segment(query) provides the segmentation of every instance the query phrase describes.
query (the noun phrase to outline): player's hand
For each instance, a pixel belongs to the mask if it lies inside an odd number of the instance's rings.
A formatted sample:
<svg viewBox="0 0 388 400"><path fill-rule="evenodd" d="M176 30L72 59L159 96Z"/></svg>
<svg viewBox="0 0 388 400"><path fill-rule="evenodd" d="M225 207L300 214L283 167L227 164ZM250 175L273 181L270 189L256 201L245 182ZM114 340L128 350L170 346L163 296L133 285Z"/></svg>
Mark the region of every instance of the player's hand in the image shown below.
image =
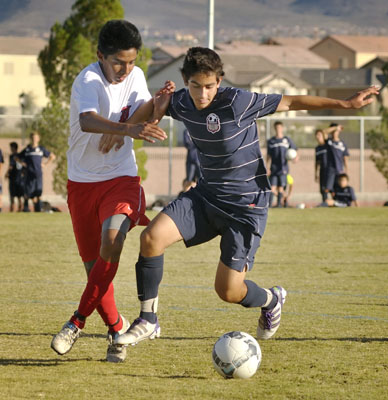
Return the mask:
<svg viewBox="0 0 388 400"><path fill-rule="evenodd" d="M154 115L155 115L159 118L164 115L167 109L170 102L171 97L174 92L176 88L175 83L169 80L165 82L165 86L155 93L153 100L154 104Z"/></svg>
<svg viewBox="0 0 388 400"><path fill-rule="evenodd" d="M99 143L98 150L104 154L108 153L113 147L115 147L115 151L118 151L124 144L124 137L120 135L104 134L103 134L100 139Z"/></svg>
<svg viewBox="0 0 388 400"><path fill-rule="evenodd" d="M133 139L137 139L144 140L151 143L155 143L155 139L162 141L166 139L167 137L166 133L160 128L157 125L159 121L154 119L152 122L147 122L136 124L128 124L129 130L129 136L133 138Z"/></svg>
<svg viewBox="0 0 388 400"><path fill-rule="evenodd" d="M379 93L379 89L377 86L373 86L366 89L360 91L355 94L346 100L349 104L349 108L358 109L363 107L373 102L375 100L371 96L380 94Z"/></svg>

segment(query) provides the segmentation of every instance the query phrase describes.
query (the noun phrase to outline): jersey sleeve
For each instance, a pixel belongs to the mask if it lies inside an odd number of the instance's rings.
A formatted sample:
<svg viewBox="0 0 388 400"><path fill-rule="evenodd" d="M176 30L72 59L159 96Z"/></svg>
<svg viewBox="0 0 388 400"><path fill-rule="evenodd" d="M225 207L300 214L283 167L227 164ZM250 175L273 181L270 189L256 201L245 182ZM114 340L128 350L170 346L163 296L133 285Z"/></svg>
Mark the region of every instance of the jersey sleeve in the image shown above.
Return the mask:
<svg viewBox="0 0 388 400"><path fill-rule="evenodd" d="M357 200L353 187L349 187L351 199L352 201L356 201Z"/></svg>
<svg viewBox="0 0 388 400"><path fill-rule="evenodd" d="M179 116L176 108L178 103L177 98L178 92L175 92L172 96L167 110L166 112L166 116L169 116L176 120L179 120L180 122L181 118Z"/></svg>
<svg viewBox="0 0 388 400"><path fill-rule="evenodd" d="M44 147L42 145L41 149L43 153L43 155L46 159L47 158L50 156L51 152Z"/></svg>
<svg viewBox="0 0 388 400"><path fill-rule="evenodd" d="M97 75L98 74L88 73L78 79L74 83L72 93L72 100L76 103L79 114L86 112L93 112L100 113L99 98L99 88L102 84Z"/></svg>
<svg viewBox="0 0 388 400"><path fill-rule="evenodd" d="M349 153L348 148L344 142L344 150L345 148L343 155L344 156L349 156Z"/></svg>
<svg viewBox="0 0 388 400"><path fill-rule="evenodd" d="M236 118L240 126L242 121L247 120L249 121L257 119L273 113L275 112L282 98L282 95L276 94L267 94L252 92L250 92L243 90L238 89L235 98L233 102L233 106L235 113Z"/></svg>
<svg viewBox="0 0 388 400"><path fill-rule="evenodd" d="M296 145L290 137L287 137L289 142L289 148L291 148L295 150L299 150L298 149Z"/></svg>
<svg viewBox="0 0 388 400"><path fill-rule="evenodd" d="M137 68L132 71L136 73L135 78L135 83L130 93L128 103L131 104L130 112L128 117L131 117L136 110L144 103L151 99L151 95L148 89L146 80L143 72L139 67L134 67Z"/></svg>

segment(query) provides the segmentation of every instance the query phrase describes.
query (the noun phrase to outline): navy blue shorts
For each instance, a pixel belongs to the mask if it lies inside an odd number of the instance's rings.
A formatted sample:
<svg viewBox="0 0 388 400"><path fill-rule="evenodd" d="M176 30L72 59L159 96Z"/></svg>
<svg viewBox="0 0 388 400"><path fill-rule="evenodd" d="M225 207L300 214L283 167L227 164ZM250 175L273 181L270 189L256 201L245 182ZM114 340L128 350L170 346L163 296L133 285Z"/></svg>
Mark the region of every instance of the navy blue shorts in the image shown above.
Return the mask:
<svg viewBox="0 0 388 400"><path fill-rule="evenodd" d="M27 176L25 183L24 191L26 196L29 198L40 197L42 194L42 178L28 177Z"/></svg>
<svg viewBox="0 0 388 400"><path fill-rule="evenodd" d="M271 186L282 187L286 187L287 183L287 174L271 174L269 178L269 179Z"/></svg>
<svg viewBox="0 0 388 400"><path fill-rule="evenodd" d="M337 175L337 171L334 169L329 169L326 171L325 188L327 189L331 192L333 191L336 184Z"/></svg>
<svg viewBox="0 0 388 400"><path fill-rule="evenodd" d="M168 215L175 223L183 238L186 247L198 245L209 241L217 236L221 236L220 246L221 252L220 260L227 266L234 270L243 271L246 265L250 271L253 266L255 255L260 245L261 235L254 232L251 226L238 221L230 217L223 211L207 202L195 188L183 193L176 199L164 208L162 212ZM264 232L267 219L267 209L263 213L257 216L260 228L260 233Z"/></svg>

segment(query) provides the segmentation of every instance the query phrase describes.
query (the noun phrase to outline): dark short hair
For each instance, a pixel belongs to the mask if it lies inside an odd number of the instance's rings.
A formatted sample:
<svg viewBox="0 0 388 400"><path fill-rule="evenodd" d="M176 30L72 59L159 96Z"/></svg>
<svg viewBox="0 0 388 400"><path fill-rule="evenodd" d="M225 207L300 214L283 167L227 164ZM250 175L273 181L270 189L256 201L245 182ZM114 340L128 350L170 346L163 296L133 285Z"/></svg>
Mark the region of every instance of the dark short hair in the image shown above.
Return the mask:
<svg viewBox="0 0 388 400"><path fill-rule="evenodd" d="M142 45L141 35L135 25L125 20L110 20L101 28L98 40L98 50L102 53L104 57L114 54L122 50L127 50L133 48L139 50Z"/></svg>
<svg viewBox="0 0 388 400"><path fill-rule="evenodd" d="M338 175L337 179L340 180L342 178L347 178L345 179L349 180L349 178L347 174L346 173L342 173Z"/></svg>
<svg viewBox="0 0 388 400"><path fill-rule="evenodd" d="M218 54L214 51L208 48L198 47L191 47L187 52L183 64L183 66L180 70L183 77L185 81L189 80L192 76L198 73L208 74L215 73L217 78L224 77L223 64Z"/></svg>
<svg viewBox="0 0 388 400"><path fill-rule="evenodd" d="M336 127L340 124L337 123L331 123L329 127Z"/></svg>
<svg viewBox="0 0 388 400"><path fill-rule="evenodd" d="M283 123L281 121L277 121L274 123L274 127L279 126L277 125L282 125L283 127Z"/></svg>
<svg viewBox="0 0 388 400"><path fill-rule="evenodd" d="M10 142L10 144L9 144L11 148L13 148L17 150L18 148L18 143L16 142Z"/></svg>

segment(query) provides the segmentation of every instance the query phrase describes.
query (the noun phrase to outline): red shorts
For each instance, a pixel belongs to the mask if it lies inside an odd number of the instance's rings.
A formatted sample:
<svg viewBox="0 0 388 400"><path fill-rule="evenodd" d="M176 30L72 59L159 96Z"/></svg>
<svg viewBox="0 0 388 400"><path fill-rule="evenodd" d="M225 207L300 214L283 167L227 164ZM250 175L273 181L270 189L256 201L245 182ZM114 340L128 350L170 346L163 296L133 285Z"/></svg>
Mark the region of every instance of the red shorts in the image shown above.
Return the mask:
<svg viewBox="0 0 388 400"><path fill-rule="evenodd" d="M140 177L133 177L125 176L102 182L84 183L74 182L69 180L67 184L68 194L68 205L72 221L75 236L81 258L85 262L95 260L99 256L101 240L101 230L104 220L116 214L126 214L131 220L131 224L130 229L137 225L147 225L149 220L145 215L146 206L145 201L144 191L140 184Z"/></svg>

